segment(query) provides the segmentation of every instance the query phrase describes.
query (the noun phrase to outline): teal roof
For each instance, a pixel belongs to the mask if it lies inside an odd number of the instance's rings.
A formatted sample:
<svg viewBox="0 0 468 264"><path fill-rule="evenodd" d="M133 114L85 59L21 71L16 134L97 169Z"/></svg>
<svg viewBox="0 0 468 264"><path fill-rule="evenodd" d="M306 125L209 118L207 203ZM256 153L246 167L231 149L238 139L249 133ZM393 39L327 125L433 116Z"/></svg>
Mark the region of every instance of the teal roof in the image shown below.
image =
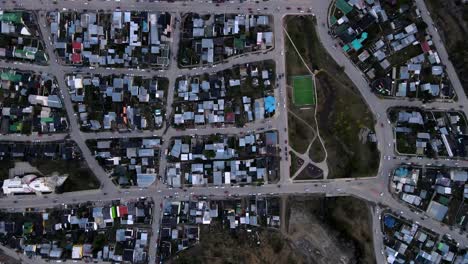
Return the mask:
<svg viewBox="0 0 468 264"><path fill-rule="evenodd" d="M368 35L368 33L367 32L363 32L360 39L360 42L362 42L367 39Z"/></svg>
<svg viewBox="0 0 468 264"><path fill-rule="evenodd" d="M358 39L354 39L351 43L352 48L357 51L362 48L362 44L361 43Z"/></svg>
<svg viewBox="0 0 468 264"><path fill-rule="evenodd" d="M368 33L366 32L364 32L360 35L362 36L358 39L354 39L351 43L352 48L357 51L363 47L362 44L363 41L367 39L368 35Z"/></svg>

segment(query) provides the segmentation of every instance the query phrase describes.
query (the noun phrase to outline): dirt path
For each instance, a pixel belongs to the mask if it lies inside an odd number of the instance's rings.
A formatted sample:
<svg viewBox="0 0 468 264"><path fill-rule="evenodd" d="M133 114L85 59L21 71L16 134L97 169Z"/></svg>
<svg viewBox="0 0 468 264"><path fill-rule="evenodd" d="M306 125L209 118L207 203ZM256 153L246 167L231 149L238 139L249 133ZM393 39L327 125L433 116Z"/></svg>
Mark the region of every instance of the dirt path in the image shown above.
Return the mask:
<svg viewBox="0 0 468 264"><path fill-rule="evenodd" d="M310 69L302 56L295 45L287 31L287 30L283 25L283 29L285 34L295 50L297 54L308 71L313 78L314 84L315 86L315 76L312 70ZM319 107L315 107L314 110L314 118L317 129L316 131L316 135L318 138L321 144L324 151L325 155L324 161L326 162L328 155L324 142L320 135L320 132L318 128L317 113L317 108ZM315 95L315 99L316 105L318 102L317 91L313 94Z"/></svg>

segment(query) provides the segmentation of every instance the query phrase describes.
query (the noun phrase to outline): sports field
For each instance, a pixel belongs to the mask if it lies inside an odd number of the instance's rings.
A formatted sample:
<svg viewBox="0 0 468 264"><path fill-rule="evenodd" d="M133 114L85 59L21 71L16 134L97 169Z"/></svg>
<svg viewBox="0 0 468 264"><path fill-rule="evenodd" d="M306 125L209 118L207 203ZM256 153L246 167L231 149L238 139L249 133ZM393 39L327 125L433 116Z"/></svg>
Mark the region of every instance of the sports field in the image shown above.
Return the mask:
<svg viewBox="0 0 468 264"><path fill-rule="evenodd" d="M297 106L314 105L315 103L315 93L314 84L312 78L313 77L309 75L305 75L303 76L294 76L293 79L293 94L294 104Z"/></svg>

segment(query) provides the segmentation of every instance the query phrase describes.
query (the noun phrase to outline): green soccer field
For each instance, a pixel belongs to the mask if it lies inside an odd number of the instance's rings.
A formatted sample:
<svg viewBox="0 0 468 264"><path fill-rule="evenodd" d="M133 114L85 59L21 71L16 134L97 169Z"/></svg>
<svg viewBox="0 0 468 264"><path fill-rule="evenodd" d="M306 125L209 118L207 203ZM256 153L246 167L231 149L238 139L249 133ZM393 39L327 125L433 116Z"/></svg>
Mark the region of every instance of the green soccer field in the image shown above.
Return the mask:
<svg viewBox="0 0 468 264"><path fill-rule="evenodd" d="M293 96L294 104L297 106L314 105L315 103L315 95L314 84L311 76L297 76L293 77Z"/></svg>

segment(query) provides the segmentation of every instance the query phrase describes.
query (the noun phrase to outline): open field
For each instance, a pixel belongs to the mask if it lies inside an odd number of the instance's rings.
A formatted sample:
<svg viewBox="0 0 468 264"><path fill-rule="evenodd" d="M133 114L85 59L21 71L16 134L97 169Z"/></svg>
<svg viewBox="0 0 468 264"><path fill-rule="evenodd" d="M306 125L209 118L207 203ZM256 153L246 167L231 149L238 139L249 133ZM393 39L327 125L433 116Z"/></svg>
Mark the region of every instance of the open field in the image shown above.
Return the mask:
<svg viewBox="0 0 468 264"><path fill-rule="evenodd" d="M327 198L316 196L314 197L291 197L288 219L288 235L290 240L293 241L298 251L302 251L307 258L308 263L326 264L333 263L357 263L370 264L375 262L372 239L372 233L369 209L368 205L364 202L355 198L351 197Z"/></svg>
<svg viewBox="0 0 468 264"><path fill-rule="evenodd" d="M437 27L446 47L452 63L455 68L466 93L468 90L468 41L466 37L468 33L468 5L461 2L463 1L426 0L425 2Z"/></svg>
<svg viewBox="0 0 468 264"><path fill-rule="evenodd" d="M220 223L213 223L209 226L203 224L200 228L200 240L199 244L189 249L182 252L167 263L182 264L186 264L210 263L214 264L221 263L251 264L262 263L306 263L301 255L297 254L289 244L288 239L283 236L279 231L273 230L262 230L258 232L258 239L252 239L252 236L248 237L246 230L232 231L222 227ZM255 229L251 234L257 232Z"/></svg>
<svg viewBox="0 0 468 264"><path fill-rule="evenodd" d="M315 80L315 91L318 97L316 104L318 125L321 137L323 138L328 155L329 178L359 177L374 176L379 164L379 157L376 144L358 138L363 128L372 131L375 123L371 112L352 83L343 71L343 68L334 61L323 47L315 30L315 22L312 16L286 16L285 21L289 35L309 67L316 71ZM308 145L304 146L305 142L311 142L312 138L307 131L309 125L316 130L314 115L315 108L300 109L292 103L287 104L291 112L306 122L301 122L289 117L289 134L292 147L302 154ZM288 83L292 86L292 76L301 74L305 68L301 61L291 55L296 52L291 43L287 39L286 44ZM316 151L318 153L308 153L313 160L319 160L324 155L316 140L312 146L310 152ZM293 98L293 92L291 87L288 92L288 99L291 103ZM312 30L302 31L304 27Z"/></svg>
<svg viewBox="0 0 468 264"><path fill-rule="evenodd" d="M332 79L327 73L322 72L317 75L318 107L318 119L320 131L325 143L328 155L329 178L365 177L374 176L378 168L379 162L379 157L376 143L368 142L363 142L359 139L360 129L372 129L374 126L373 116L365 103L361 98L358 92L353 91Z"/></svg>
<svg viewBox="0 0 468 264"><path fill-rule="evenodd" d="M311 105L315 104L315 89L312 77L310 76L306 76L302 75L304 76L295 76L292 78L293 80L294 105L299 106Z"/></svg>

